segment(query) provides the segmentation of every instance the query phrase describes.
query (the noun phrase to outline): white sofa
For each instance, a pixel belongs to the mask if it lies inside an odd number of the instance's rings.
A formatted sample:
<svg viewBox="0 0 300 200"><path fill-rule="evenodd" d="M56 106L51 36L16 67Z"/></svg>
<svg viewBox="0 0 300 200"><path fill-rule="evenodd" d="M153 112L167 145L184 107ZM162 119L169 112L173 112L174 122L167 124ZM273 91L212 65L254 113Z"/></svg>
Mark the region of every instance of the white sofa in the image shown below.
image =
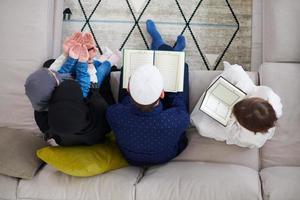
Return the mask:
<svg viewBox="0 0 300 200"><path fill-rule="evenodd" d="M146 170L132 166L89 178L81 178L71 177L61 173L48 166L43 167L31 180L18 179L0 175L0 200L80 200L84 199L91 200L152 200L156 199L167 200L246 200L257 200L261 199L268 200L300 200L300 108L299 104L300 94L300 51L299 26L294 25L300 16L300 5L298 0L264 0L264 19L267 23L263 25L264 39L264 63L261 67L259 72L250 72L251 77L256 83L270 86L281 96L284 107L283 116L280 120L275 136L259 150L243 148L201 137L193 127L187 131L189 144L185 151L172 161L166 164L152 167ZM220 72L216 71L190 71L190 110L191 110L212 79ZM118 85L118 74L112 74L112 85ZM118 91L114 87L114 95ZM282 50L282 45L288 45Z"/></svg>
<svg viewBox="0 0 300 200"><path fill-rule="evenodd" d="M284 109L284 114L280 121L275 137L259 150L255 149L240 148L234 145L230 145L200 136L194 128L188 129L189 144L186 150L171 162L158 166L154 166L146 170L132 166L89 178L76 178L63 174L48 166L40 170L32 180L20 180L0 175L0 199L11 200L15 199L64 200L88 199L93 200L124 199L162 199L166 200L195 199L246 200L261 199L263 194L265 199L276 199L280 200L287 199L295 200L300 198L300 192L298 188L300 184L300 124L300 110L297 106L300 95L298 74L300 74L300 64L285 64L265 63L262 68L260 74L253 72L249 73L257 83L259 74L261 83L271 86L282 98ZM210 82L220 71L211 72L207 71L192 71L190 75L191 109ZM117 74L113 74L112 79L113 84L118 83Z"/></svg>

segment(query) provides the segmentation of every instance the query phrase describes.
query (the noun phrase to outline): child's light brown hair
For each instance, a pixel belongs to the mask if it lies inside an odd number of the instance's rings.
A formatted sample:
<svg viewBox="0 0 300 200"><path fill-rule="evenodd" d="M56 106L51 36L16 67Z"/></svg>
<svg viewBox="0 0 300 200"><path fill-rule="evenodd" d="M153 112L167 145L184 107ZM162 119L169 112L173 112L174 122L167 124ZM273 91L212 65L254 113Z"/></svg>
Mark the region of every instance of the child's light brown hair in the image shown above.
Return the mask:
<svg viewBox="0 0 300 200"><path fill-rule="evenodd" d="M266 133L269 129L275 126L277 119L275 111L271 104L267 101L263 99L255 97L251 97L253 98L247 98L238 102L238 103L234 105L233 109L233 113L235 116L237 120L242 126L251 131L256 133L258 132L262 133Z"/></svg>

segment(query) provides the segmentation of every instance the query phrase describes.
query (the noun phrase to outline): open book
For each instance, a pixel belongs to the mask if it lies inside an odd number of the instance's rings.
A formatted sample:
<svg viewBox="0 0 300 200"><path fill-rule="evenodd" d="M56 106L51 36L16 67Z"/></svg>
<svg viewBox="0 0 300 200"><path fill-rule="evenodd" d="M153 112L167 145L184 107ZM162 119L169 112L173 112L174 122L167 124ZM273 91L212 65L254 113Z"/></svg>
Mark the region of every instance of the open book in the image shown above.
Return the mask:
<svg viewBox="0 0 300 200"><path fill-rule="evenodd" d="M199 109L223 125L226 126L230 118L230 116L232 112L233 106L239 101L245 98L246 94L245 92L238 88L221 76L206 90L206 91L205 95Z"/></svg>
<svg viewBox="0 0 300 200"><path fill-rule="evenodd" d="M163 78L164 82L164 90L167 92L183 92L184 72L185 56L184 52L166 51L139 50L131 50L125 49L123 52L123 88L127 88L129 78L131 75L138 67L148 65L155 65L159 70Z"/></svg>

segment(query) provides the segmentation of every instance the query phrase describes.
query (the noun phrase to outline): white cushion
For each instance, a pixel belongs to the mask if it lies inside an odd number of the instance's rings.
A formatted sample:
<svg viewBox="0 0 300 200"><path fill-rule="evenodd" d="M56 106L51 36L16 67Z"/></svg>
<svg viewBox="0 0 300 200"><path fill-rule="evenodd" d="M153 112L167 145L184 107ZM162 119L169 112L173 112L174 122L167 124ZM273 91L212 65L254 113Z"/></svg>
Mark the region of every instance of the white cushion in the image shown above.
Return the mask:
<svg viewBox="0 0 300 200"><path fill-rule="evenodd" d="M263 196L265 200L298 200L300 197L300 192L299 188L300 184L300 167L269 167L271 168L266 168L262 170L260 174L261 176L263 188L263 192L264 192Z"/></svg>
<svg viewBox="0 0 300 200"><path fill-rule="evenodd" d="M149 168L142 179L137 185L136 192L136 200L152 200L156 199L171 200L227 200L246 200L261 199L260 182L258 172L249 168L236 165L193 162L172 162L167 164Z"/></svg>
<svg viewBox="0 0 300 200"><path fill-rule="evenodd" d="M300 62L300 28L299 24L300 12L300 0L263 0L263 53L265 62Z"/></svg>
<svg viewBox="0 0 300 200"><path fill-rule="evenodd" d="M9 200L15 200L16 198L17 187L18 183L18 179L17 178L7 177L9 176L0 175L0 199Z"/></svg>
<svg viewBox="0 0 300 200"><path fill-rule="evenodd" d="M113 171L93 177L81 178L68 176L58 171L47 165L31 180L21 180L18 187L18 198L21 199L58 200L100 200L113 199L132 200L132 195L134 190L134 186L140 175L141 169L134 167L129 167Z"/></svg>
<svg viewBox="0 0 300 200"><path fill-rule="evenodd" d="M0 126L7 126L13 128L36 129L36 128L33 118L33 110L29 101L24 93L24 84L27 76L42 65L52 54L52 38L53 10L54 1L48 0L42 1L30 0L26 1L10 0L1 0L0 13L0 22L1 26L6 28L0 28L0 42L1 46L0 51L0 65L1 69L0 80Z"/></svg>

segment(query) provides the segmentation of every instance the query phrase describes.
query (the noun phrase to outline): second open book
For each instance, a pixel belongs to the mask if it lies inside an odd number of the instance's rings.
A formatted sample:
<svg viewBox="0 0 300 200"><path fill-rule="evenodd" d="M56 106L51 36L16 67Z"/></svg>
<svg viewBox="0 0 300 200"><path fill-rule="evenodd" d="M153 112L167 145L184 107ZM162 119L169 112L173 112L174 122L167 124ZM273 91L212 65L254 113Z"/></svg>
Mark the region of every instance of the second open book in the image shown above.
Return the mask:
<svg viewBox="0 0 300 200"><path fill-rule="evenodd" d="M223 125L226 126L230 118L231 112L232 114L233 107L237 102L245 98L247 94L221 76L206 90L206 91L205 95L199 109Z"/></svg>
<svg viewBox="0 0 300 200"><path fill-rule="evenodd" d="M164 82L164 90L167 92L182 92L183 90L184 74L184 70L185 56L184 52L166 51L139 50L131 50L125 49L123 52L123 88L127 88L129 79L132 73L139 67L147 65L152 65L156 66L159 70L163 78Z"/></svg>

